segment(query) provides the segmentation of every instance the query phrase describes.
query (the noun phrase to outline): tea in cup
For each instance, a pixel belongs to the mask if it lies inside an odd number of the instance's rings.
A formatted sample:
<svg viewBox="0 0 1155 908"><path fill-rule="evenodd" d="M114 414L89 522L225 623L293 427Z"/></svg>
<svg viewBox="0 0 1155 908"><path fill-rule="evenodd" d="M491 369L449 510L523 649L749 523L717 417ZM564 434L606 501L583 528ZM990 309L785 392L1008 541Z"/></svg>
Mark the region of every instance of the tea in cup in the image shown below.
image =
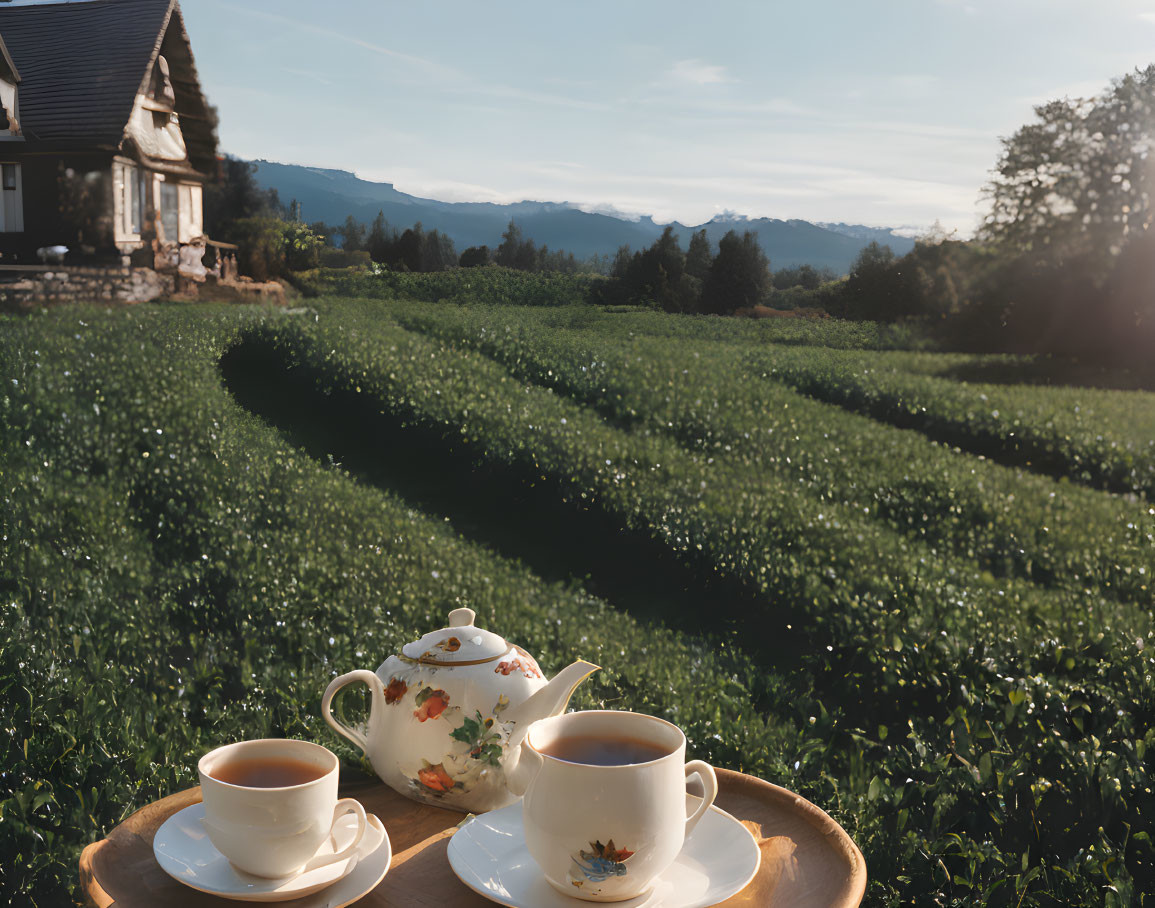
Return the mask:
<svg viewBox="0 0 1155 908"><path fill-rule="evenodd" d="M205 814L202 824L212 844L237 869L259 877L278 878L291 876L349 858L355 853L367 826L365 810L356 799L338 799L339 760L328 748L306 741L283 739L259 739L222 746L203 756L198 765ZM316 854L330 836L338 817L353 812L359 825L350 844L334 854Z"/></svg>
<svg viewBox="0 0 1155 908"><path fill-rule="evenodd" d="M711 806L718 792L714 770L703 761L685 761L686 738L678 727L657 717L618 711L582 711L537 721L531 728L522 747L519 770L524 778L531 775L523 800L523 819L527 848L552 887L569 896L590 901L618 901L644 894L681 851L685 839ZM686 781L697 774L706 793L688 818Z"/></svg>

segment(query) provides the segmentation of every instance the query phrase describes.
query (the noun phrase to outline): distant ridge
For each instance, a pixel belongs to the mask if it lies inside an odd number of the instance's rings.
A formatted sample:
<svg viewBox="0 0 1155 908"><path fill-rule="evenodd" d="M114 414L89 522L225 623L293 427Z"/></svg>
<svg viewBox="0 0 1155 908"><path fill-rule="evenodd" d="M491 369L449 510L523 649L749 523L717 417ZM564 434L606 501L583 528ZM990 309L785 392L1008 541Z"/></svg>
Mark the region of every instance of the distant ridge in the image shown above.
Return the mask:
<svg viewBox="0 0 1155 908"><path fill-rule="evenodd" d="M647 216L636 219L584 211L568 203L525 201L509 204L473 202L447 202L421 198L396 190L392 184L363 180L346 171L258 161L256 179L263 188L275 188L283 202L300 201L303 220L340 224L350 215L369 224L381 210L392 227L402 229L420 221L426 229L436 229L452 237L459 252L472 245L497 246L510 219L517 221L525 236L552 249L564 249L582 259L595 254L611 256L625 243L635 251L651 244L665 228ZM886 229L840 224L815 224L807 221L720 215L700 226L672 225L686 248L691 233L704 227L713 245L730 229L755 231L774 269L804 264L846 272L862 247L873 240L888 244L900 256L912 248L914 240Z"/></svg>

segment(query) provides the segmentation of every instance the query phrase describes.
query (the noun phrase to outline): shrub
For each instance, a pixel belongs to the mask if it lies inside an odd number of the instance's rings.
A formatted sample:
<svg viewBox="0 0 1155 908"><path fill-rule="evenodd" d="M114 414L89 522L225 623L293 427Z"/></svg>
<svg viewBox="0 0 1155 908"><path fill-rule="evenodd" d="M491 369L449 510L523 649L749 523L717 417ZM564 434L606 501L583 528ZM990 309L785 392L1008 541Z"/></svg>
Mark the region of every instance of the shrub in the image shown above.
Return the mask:
<svg viewBox="0 0 1155 908"><path fill-rule="evenodd" d="M282 220L274 217L254 217L231 221L226 230L226 240L239 245L238 263L242 272L260 281L287 276L289 271L307 270L318 266L321 251L324 247L324 239L314 234L309 227L299 222Z"/></svg>

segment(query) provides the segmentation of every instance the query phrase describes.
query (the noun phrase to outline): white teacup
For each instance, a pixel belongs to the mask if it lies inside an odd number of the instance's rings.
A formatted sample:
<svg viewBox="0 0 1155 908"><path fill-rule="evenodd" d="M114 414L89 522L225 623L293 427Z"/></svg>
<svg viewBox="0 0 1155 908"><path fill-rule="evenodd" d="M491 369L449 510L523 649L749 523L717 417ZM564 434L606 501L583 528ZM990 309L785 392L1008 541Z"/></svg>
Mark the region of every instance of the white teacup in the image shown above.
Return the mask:
<svg viewBox="0 0 1155 908"><path fill-rule="evenodd" d="M205 814L202 824L213 846L239 870L264 878L288 877L348 858L355 853L367 826L364 808L356 799L338 799L339 760L333 752L312 742L286 739L259 739L222 746L201 757L198 766ZM307 766L317 775L307 782L281 787L253 787L227 782L214 777L214 771L225 776L241 762L290 760ZM317 855L320 846L329 838L336 819L351 811L357 816L358 828L350 844L337 853Z"/></svg>
<svg viewBox="0 0 1155 908"><path fill-rule="evenodd" d="M718 791L714 770L702 761L685 762L686 737L677 726L652 716L618 711L581 711L542 720L532 726L522 748L523 778L532 774L523 800L523 819L528 850L554 888L573 898L605 902L629 899L649 891L658 875L674 861L691 831L712 804ZM603 765L573 762L549 755L565 749L566 740L589 739L635 740L654 748L646 762ZM695 774L700 778L706 795L687 818L686 781Z"/></svg>

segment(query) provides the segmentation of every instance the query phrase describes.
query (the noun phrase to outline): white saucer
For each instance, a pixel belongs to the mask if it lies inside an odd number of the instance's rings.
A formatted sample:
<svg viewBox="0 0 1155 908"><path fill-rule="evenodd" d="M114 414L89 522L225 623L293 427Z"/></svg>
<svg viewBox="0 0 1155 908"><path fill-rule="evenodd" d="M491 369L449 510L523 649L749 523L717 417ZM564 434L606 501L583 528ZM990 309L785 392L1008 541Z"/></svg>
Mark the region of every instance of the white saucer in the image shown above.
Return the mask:
<svg viewBox="0 0 1155 908"><path fill-rule="evenodd" d="M455 874L466 886L488 899L509 908L572 908L589 903L562 895L549 884L526 848L521 803L475 817L454 833L448 845L448 859ZM702 818L674 863L660 875L651 891L637 898L611 903L618 908L705 908L723 901L742 890L757 873L762 853L750 833L735 818L714 806ZM688 794L690 809L701 800Z"/></svg>
<svg viewBox="0 0 1155 908"><path fill-rule="evenodd" d="M381 821L373 814L367 814L368 825L357 851L350 858L292 877L281 879L265 879L237 870L211 843L200 822L204 815L203 802L181 810L167 819L156 832L153 842L154 855L163 870L179 882L199 891L232 900L259 902L294 900L294 908L334 908L351 903L373 889L386 874L392 859L391 844ZM335 853L351 841L356 828L356 816L347 814L337 820L332 836L319 849L318 854ZM307 898L326 889L323 897Z"/></svg>

